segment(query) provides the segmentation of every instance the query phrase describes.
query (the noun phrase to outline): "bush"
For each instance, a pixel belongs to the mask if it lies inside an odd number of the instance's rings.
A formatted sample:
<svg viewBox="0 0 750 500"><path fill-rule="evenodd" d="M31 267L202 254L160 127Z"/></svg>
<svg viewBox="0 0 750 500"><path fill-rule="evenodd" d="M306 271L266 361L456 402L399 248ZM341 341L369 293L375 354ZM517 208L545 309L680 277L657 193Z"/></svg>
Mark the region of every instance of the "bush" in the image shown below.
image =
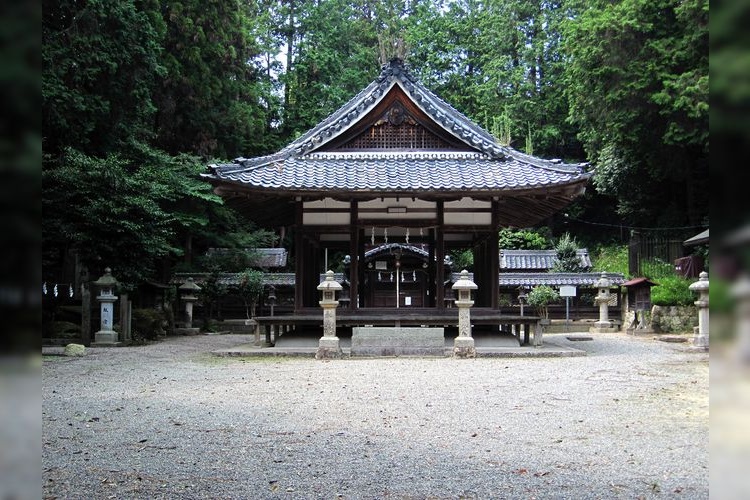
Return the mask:
<svg viewBox="0 0 750 500"><path fill-rule="evenodd" d="M689 280L677 275L665 276L658 279L659 285L652 288L652 304L662 306L677 306L692 305L697 298L697 295L690 291L688 286L696 280Z"/></svg>
<svg viewBox="0 0 750 500"><path fill-rule="evenodd" d="M164 312L153 309L143 308L145 309L133 309L132 314L132 337L135 342L141 342L145 340L154 340L165 333L163 326L166 320Z"/></svg>
<svg viewBox="0 0 750 500"><path fill-rule="evenodd" d="M559 301L560 297L557 291L547 285L538 285L529 292L527 296L527 303L532 306L537 310L539 316L543 318L548 318L548 305Z"/></svg>
<svg viewBox="0 0 750 500"><path fill-rule="evenodd" d="M625 245L611 245L598 247L592 256L591 254L593 267L592 270L598 272L607 272L620 273L625 276L629 276L628 247Z"/></svg>

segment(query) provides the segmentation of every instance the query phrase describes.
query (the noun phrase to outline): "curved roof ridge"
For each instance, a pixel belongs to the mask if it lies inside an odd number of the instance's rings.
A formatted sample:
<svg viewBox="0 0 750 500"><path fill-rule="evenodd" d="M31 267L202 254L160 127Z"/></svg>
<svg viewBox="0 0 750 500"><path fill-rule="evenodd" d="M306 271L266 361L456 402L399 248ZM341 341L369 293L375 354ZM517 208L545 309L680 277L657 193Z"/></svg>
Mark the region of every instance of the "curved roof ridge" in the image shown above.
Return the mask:
<svg viewBox="0 0 750 500"><path fill-rule="evenodd" d="M412 101L442 128L478 153L495 160L513 160L549 171L591 177L585 171L586 163L564 163L557 159L547 160L530 155L500 144L488 131L467 117L426 87L412 75L407 64L395 57L381 67L381 73L367 86L315 126L277 152L264 156L252 158L237 157L232 163L210 165L211 172L223 176L250 172L277 162L318 152L319 148L347 130L376 106L394 85L399 85Z"/></svg>

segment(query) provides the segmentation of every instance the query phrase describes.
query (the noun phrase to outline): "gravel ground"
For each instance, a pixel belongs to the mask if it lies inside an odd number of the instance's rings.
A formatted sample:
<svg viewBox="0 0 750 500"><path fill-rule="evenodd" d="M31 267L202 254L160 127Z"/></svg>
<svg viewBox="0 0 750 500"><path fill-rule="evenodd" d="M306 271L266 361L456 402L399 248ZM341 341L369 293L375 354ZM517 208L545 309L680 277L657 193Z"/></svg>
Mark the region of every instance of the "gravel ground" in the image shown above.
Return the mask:
<svg viewBox="0 0 750 500"><path fill-rule="evenodd" d="M609 333L587 342L569 342L564 335L547 335L544 340L587 350L586 357L518 359L385 358L320 361L304 358L219 358L209 351L251 342L248 336L234 335L171 338L148 346L91 350L82 358L45 357L43 364L43 490L45 498L560 498L708 498L708 354L690 351L685 344L673 344Z"/></svg>

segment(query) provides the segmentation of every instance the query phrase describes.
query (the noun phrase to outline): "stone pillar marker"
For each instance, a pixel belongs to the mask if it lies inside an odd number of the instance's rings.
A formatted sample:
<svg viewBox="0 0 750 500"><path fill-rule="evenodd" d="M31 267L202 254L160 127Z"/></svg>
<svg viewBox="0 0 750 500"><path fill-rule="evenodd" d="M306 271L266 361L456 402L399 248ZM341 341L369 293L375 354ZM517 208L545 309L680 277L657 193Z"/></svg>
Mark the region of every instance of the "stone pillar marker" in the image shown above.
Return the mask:
<svg viewBox="0 0 750 500"><path fill-rule="evenodd" d="M339 283L334 280L334 274L332 270L327 270L325 279L316 288L322 292L322 300L318 303L323 309L323 336L319 341L319 346L316 355L316 359L323 359L340 358L343 354L340 346L339 339L336 335L336 309L339 303L336 299L336 292L341 291L343 287Z"/></svg>
<svg viewBox="0 0 750 500"><path fill-rule="evenodd" d="M114 303L119 298L114 295L114 290L118 282L111 274L111 269L108 267L103 275L97 280L92 283L101 292L95 297L100 304L101 319L99 331L95 332L94 346L112 346L119 345L118 333L114 329Z"/></svg>
<svg viewBox="0 0 750 500"><path fill-rule="evenodd" d="M463 358L472 358L476 357L476 352L474 340L472 334L470 315L470 309L475 302L471 299L471 290L475 290L479 287L473 282L469 278L468 270L461 270L460 278L454 284L451 288L459 294L454 303L458 309L458 335L454 341L453 356Z"/></svg>
<svg viewBox="0 0 750 500"><path fill-rule="evenodd" d="M698 300L694 302L698 309L698 327L694 328L693 346L705 350L709 350L709 286L708 273L704 271L699 274L699 280L689 286L690 290L699 294Z"/></svg>
<svg viewBox="0 0 750 500"><path fill-rule="evenodd" d="M188 335L196 335L200 332L199 328L194 328L192 324L193 318L193 307L198 298L197 294L201 289L194 281L193 277L188 277L185 283L179 287L180 297L184 305L184 314L183 327L175 329L177 334Z"/></svg>
<svg viewBox="0 0 750 500"><path fill-rule="evenodd" d="M609 333L616 332L617 329L609 319L608 303L611 298L610 289L612 285L612 281L608 279L605 272L602 272L600 277L594 286L598 289L598 293L594 300L599 305L599 320L595 322L593 327L589 329L591 333Z"/></svg>

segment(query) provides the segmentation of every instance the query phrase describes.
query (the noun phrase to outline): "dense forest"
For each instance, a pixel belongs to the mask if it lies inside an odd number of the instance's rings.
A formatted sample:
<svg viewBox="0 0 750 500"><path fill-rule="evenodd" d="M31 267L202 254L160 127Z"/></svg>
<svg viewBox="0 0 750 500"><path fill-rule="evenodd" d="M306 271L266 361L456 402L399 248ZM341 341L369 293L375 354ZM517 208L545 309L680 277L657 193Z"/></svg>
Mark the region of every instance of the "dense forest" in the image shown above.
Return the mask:
<svg viewBox="0 0 750 500"><path fill-rule="evenodd" d="M708 0L179 0L44 0L42 32L43 80L43 271L49 280L71 250L95 273L110 265L125 282L165 278L186 253L209 247L267 244L270 236L229 211L198 176L209 162L271 153L319 122L376 77L383 61L401 54L416 76L437 94L491 132L501 142L537 156L590 162L595 171L592 188L559 219L549 221L552 232L570 231L607 239L617 227L695 227L708 222Z"/></svg>

